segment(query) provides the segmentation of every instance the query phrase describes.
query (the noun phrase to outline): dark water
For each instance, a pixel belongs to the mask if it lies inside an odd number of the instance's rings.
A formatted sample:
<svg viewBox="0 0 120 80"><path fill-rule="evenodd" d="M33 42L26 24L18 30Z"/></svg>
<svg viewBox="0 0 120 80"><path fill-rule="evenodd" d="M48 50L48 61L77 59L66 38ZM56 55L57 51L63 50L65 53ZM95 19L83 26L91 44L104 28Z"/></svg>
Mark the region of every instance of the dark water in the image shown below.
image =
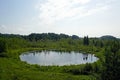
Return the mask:
<svg viewBox="0 0 120 80"><path fill-rule="evenodd" d="M66 65L75 65L79 64L92 63L98 60L99 59L92 54L85 54L77 52L73 52L75 51L68 53L70 52L63 52L49 51L42 51L40 52L28 52L24 54L24 53L21 55L20 56L21 61L25 61L30 64L35 64L48 66L46 65L57 65L61 66Z"/></svg>

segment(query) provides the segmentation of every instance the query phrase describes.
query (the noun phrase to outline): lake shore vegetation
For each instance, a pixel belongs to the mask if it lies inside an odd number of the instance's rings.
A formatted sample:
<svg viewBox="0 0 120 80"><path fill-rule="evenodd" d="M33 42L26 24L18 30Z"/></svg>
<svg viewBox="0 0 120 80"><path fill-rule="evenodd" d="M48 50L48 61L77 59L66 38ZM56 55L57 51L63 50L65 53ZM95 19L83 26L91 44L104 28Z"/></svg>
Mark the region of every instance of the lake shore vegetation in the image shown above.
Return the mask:
<svg viewBox="0 0 120 80"><path fill-rule="evenodd" d="M86 36L82 38L78 37L80 36L74 35L70 36L65 34L45 33L37 34L38 33L33 33L29 35L24 35L4 34L0 34L0 80L114 80L114 79L117 80L120 78L115 76L120 76L119 75L120 69L119 70L120 64L119 66L120 56L120 39L114 38L89 38L89 36ZM67 66L68 65L62 66L41 66L36 64L36 65L29 64L25 62L21 61L19 55L23 53L23 52L34 51L40 51L44 50L48 50L65 51L67 52L76 51L84 53L96 54L94 55L100 59L97 62L84 64L77 65L73 65ZM109 79L106 78L109 76L111 76L111 78ZM114 73L115 70L116 75Z"/></svg>

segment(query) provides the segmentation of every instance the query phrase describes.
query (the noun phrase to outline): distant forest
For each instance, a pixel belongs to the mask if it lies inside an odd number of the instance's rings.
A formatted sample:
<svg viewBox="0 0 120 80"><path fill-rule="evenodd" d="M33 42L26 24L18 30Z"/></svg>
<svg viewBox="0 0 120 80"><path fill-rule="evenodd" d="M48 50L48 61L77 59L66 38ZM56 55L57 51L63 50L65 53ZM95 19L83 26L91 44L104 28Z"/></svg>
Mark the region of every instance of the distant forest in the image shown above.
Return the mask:
<svg viewBox="0 0 120 80"><path fill-rule="evenodd" d="M78 39L83 38L76 35L72 35L72 36L66 34L62 34L61 32L61 34L51 33L31 33L30 35L26 35L12 34L4 34L0 33L0 37L9 37L7 38L12 37L14 37L21 38L32 41L45 40L57 40L70 38L73 39ZM118 39L116 37L108 35L106 35L104 36L99 37L97 38L103 39L107 39L111 40ZM86 35L84 38L87 37ZM95 36L95 38L96 38L96 37Z"/></svg>
<svg viewBox="0 0 120 80"><path fill-rule="evenodd" d="M62 34L48 33L42 33L40 34L36 33L32 33L29 35L22 35L8 34L1 34L0 32L0 37L15 37L22 38L32 41L44 40L48 39L49 40L57 40L65 38L64 39L70 38L73 39L79 39L80 37L76 35L68 36L70 35Z"/></svg>

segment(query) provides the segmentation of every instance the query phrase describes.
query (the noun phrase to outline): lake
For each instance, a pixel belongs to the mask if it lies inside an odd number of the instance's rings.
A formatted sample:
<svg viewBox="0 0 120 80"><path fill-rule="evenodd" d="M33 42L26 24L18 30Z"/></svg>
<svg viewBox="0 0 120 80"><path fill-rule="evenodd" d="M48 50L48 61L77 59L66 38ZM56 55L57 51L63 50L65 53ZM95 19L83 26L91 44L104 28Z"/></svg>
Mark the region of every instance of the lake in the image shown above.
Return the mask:
<svg viewBox="0 0 120 80"><path fill-rule="evenodd" d="M66 65L75 65L88 63L92 63L98 60L98 58L93 55L95 54L88 54L76 52L72 51L73 52L65 52L51 51L44 51L38 52L34 51L36 52L27 52L20 55L20 57L21 61L25 61L30 64L36 64L44 66L48 66L57 65L61 66Z"/></svg>

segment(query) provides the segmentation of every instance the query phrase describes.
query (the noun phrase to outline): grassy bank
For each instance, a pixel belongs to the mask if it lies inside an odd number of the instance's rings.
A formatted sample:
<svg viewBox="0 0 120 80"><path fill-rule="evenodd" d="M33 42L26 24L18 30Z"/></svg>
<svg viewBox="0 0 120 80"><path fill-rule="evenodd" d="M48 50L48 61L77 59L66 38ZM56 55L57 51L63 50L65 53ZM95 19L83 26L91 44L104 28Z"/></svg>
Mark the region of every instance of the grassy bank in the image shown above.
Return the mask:
<svg viewBox="0 0 120 80"><path fill-rule="evenodd" d="M11 50L7 53L8 55L8 57L4 57L0 58L0 80L96 80L94 75L93 74L89 74L83 75L82 73L76 74L75 70L81 70L86 66L84 65L79 65L63 66L44 66L32 65L28 64L25 62L21 62L19 58L19 55L24 52L29 51L42 50L44 49L36 48L24 48L22 49L23 48L15 50Z"/></svg>
<svg viewBox="0 0 120 80"><path fill-rule="evenodd" d="M34 36L32 37L20 37L22 36L14 37L7 36L0 37L0 80L97 80L100 76L101 71L102 67L102 64L101 64L104 60L105 47L110 45L108 44L112 43L108 40L92 39L87 40L90 42L84 42L84 39L77 38L77 39L69 37L66 38L66 37L62 35L63 37L62 39L61 37L57 39L53 37L53 38L48 39L48 35L46 38L40 39L36 39L39 37L34 38ZM23 52L32 51L40 51L42 50L49 50L66 51L68 52L72 51L76 51L84 53L88 53L95 54L99 59L97 62L90 64L72 65L68 66L46 66L32 65L28 64L25 62L20 61L19 55L23 53Z"/></svg>

